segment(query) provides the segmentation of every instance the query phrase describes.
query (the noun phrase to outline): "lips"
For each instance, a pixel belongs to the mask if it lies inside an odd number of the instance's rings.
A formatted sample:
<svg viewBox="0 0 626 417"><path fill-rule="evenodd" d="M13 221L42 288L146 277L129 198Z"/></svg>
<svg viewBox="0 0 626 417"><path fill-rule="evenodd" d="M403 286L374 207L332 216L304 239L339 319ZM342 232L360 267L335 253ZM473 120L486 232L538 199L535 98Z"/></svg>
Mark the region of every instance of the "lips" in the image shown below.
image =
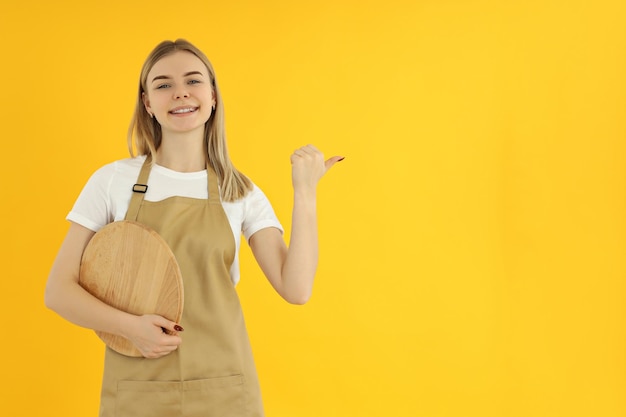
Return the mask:
<svg viewBox="0 0 626 417"><path fill-rule="evenodd" d="M198 107L190 106L185 106L181 107L178 107L173 109L168 112L171 114L185 114L192 113L198 110Z"/></svg>

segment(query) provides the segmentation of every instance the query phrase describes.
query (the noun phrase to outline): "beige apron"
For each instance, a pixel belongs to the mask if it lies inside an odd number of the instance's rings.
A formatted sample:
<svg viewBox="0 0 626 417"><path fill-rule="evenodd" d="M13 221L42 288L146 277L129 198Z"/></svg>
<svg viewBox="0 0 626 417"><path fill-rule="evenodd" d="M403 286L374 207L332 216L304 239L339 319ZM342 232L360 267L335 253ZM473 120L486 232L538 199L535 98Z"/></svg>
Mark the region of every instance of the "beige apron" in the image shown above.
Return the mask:
<svg viewBox="0 0 626 417"><path fill-rule="evenodd" d="M180 266L184 283L184 310L180 325L185 329L181 334L182 343L176 351L157 359L128 357L106 348L100 412L100 417L217 417L264 416L258 381L238 296L232 283L229 271L235 255L235 244L233 234L219 197L216 174L210 167L207 171L209 200L180 197L173 197L157 202L144 201L142 192L133 193L126 220L136 220L156 230L170 246ZM147 184L151 166L148 159L139 173L138 184Z"/></svg>

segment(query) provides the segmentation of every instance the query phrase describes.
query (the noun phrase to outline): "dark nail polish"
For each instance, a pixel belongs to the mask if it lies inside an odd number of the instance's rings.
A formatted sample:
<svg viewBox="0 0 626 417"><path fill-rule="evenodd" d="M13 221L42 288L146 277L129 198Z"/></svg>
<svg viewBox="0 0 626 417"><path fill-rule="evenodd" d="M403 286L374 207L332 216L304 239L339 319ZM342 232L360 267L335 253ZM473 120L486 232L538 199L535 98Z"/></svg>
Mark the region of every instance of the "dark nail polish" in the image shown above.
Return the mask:
<svg viewBox="0 0 626 417"><path fill-rule="evenodd" d="M179 331L184 331L184 329L179 325L175 325L174 328L175 330L181 332Z"/></svg>
<svg viewBox="0 0 626 417"><path fill-rule="evenodd" d="M341 157L340 160L339 158L337 162L343 161L345 158L346 157Z"/></svg>

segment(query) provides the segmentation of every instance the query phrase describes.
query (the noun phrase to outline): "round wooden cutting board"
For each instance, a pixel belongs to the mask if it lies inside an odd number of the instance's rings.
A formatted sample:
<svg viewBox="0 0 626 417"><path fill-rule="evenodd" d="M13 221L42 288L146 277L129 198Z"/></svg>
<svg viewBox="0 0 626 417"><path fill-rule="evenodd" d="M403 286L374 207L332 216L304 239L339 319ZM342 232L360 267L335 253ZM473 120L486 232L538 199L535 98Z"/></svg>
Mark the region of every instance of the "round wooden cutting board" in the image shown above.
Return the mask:
<svg viewBox="0 0 626 417"><path fill-rule="evenodd" d="M79 275L79 284L100 300L116 308L135 315L156 314L179 323L183 312L184 297L182 276L175 257L168 245L155 231L144 225L137 222L124 220L111 223L104 227L96 233L86 247L82 257ZM138 357L143 356L128 339L108 333L96 331L98 335L110 348L124 355Z"/></svg>

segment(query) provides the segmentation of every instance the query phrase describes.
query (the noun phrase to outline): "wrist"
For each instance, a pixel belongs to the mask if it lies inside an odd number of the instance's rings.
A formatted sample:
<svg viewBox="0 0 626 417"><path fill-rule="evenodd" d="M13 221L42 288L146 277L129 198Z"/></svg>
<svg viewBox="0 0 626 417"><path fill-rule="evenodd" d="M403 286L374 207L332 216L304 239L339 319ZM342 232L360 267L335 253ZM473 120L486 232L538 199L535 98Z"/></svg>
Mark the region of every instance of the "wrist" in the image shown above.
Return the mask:
<svg viewBox="0 0 626 417"><path fill-rule="evenodd" d="M316 187L300 187L298 188L294 188L294 201L300 201L306 203L316 203Z"/></svg>
<svg viewBox="0 0 626 417"><path fill-rule="evenodd" d="M126 313L122 313L118 320L118 334L126 339L130 339L130 336L136 332L133 329L135 325L136 320L139 316L134 315Z"/></svg>

